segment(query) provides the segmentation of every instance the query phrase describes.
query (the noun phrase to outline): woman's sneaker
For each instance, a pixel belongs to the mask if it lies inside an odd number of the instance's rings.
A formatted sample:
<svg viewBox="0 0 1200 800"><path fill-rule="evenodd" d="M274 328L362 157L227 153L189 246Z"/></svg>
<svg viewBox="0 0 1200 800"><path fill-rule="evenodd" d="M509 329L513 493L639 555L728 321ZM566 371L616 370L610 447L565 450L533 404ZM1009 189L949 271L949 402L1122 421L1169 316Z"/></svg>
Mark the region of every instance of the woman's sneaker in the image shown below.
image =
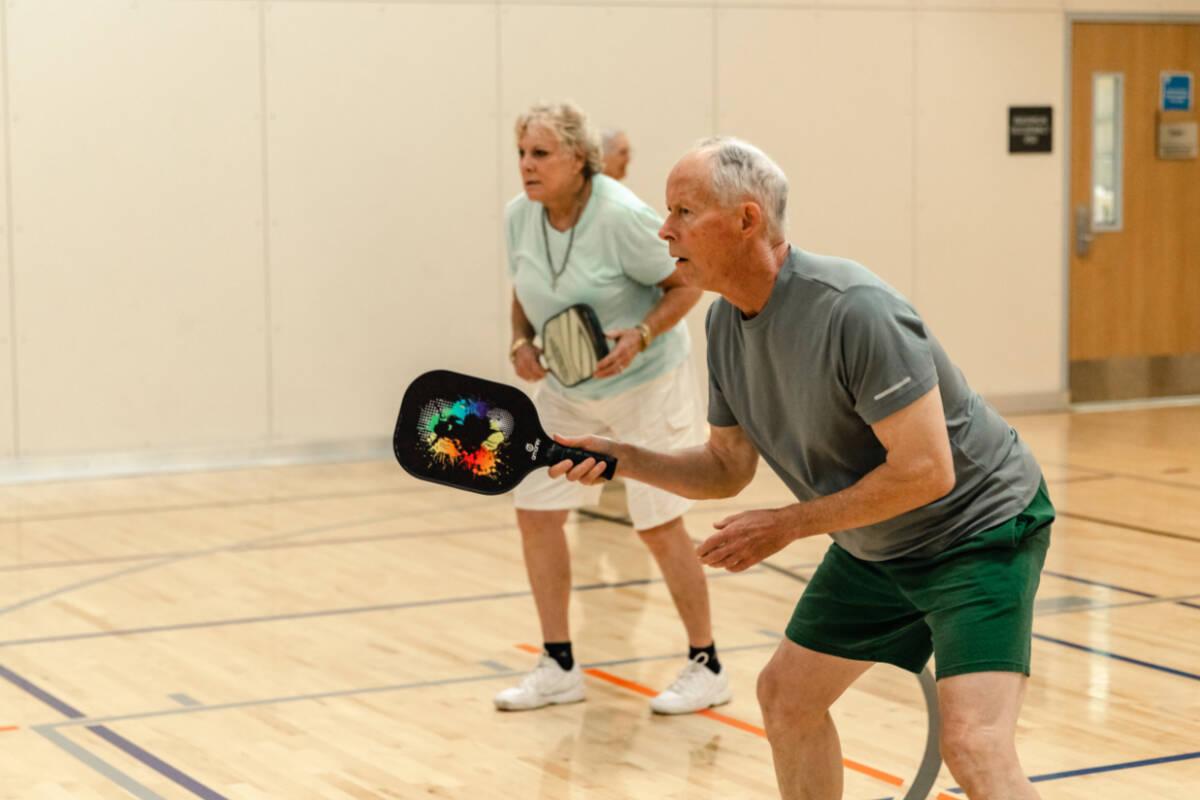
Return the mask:
<svg viewBox="0 0 1200 800"><path fill-rule="evenodd" d="M553 704L575 703L584 700L585 694L581 668L576 662L571 670L564 670L553 658L543 654L535 669L526 676L519 685L500 691L494 698L495 707L500 710L530 710Z"/></svg>
<svg viewBox="0 0 1200 800"><path fill-rule="evenodd" d="M650 705L653 712L661 714L678 714L691 713L729 702L733 696L723 665L718 673L712 672L706 665L708 658L707 654L701 652L695 659L690 660L676 681L652 699Z"/></svg>

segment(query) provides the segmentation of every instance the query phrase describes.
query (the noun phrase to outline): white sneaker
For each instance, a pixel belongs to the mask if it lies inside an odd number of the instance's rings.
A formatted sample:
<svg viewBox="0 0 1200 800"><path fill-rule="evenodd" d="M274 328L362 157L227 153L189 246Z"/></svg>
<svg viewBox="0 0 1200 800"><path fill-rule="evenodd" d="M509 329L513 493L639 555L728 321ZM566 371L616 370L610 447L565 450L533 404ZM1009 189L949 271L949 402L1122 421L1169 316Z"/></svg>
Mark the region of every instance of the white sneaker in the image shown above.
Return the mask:
<svg viewBox="0 0 1200 800"><path fill-rule="evenodd" d="M713 673L706 665L708 658L707 653L701 653L689 662L675 682L652 699L650 705L653 712L661 714L681 714L694 712L729 702L733 696L723 665L719 673Z"/></svg>
<svg viewBox="0 0 1200 800"><path fill-rule="evenodd" d="M531 710L553 704L575 703L584 700L585 693L581 669L577 661L569 671L563 669L553 658L543 654L534 670L527 675L518 686L508 688L495 695L494 704L498 710Z"/></svg>

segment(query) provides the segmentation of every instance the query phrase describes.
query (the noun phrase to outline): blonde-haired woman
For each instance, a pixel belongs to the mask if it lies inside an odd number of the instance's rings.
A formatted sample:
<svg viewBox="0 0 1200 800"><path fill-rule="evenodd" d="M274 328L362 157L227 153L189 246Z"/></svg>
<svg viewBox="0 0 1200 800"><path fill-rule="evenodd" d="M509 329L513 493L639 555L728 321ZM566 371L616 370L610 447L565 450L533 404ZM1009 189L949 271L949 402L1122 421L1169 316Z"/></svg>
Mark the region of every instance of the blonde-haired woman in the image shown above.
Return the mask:
<svg viewBox="0 0 1200 800"><path fill-rule="evenodd" d="M662 220L625 186L604 175L600 143L580 108L566 101L536 105L518 118L515 129L523 191L507 205L505 216L509 273L513 283L511 359L518 377L540 383L534 397L543 425L553 433L606 435L661 450L695 446L703 441L703 416L689 364L690 339L683 319L702 294L681 282L665 243L656 236ZM530 475L514 493L525 563L542 628L544 651L535 669L518 685L501 691L493 700L499 710L521 710L585 699L581 668L575 661L569 630L570 560L564 529L569 510L597 502L601 487L551 480L542 469ZM692 502L641 483L626 484L630 519L659 565L689 639L689 659L679 678L650 702L657 713L687 713L730 701L730 686L714 650L706 578L681 518ZM568 388L542 367L533 339L547 319L579 302L592 306L613 343L589 380Z"/></svg>

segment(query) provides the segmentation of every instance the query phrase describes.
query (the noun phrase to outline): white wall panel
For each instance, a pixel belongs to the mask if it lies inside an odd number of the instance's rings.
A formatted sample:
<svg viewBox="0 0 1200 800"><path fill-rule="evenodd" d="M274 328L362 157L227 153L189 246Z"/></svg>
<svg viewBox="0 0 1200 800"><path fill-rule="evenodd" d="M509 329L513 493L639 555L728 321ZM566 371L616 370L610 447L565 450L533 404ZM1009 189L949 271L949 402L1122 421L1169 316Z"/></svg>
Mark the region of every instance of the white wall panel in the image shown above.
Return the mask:
<svg viewBox="0 0 1200 800"><path fill-rule="evenodd" d="M203 2L144 3L19 0L8 4L15 285L22 455L137 449L262 440L266 430L261 232L261 158L256 11L253 5Z"/></svg>
<svg viewBox="0 0 1200 800"><path fill-rule="evenodd" d="M7 221L9 205L7 192L4 188L9 171L7 156L8 125L0 125L0 459L12 459L17 453L17 430L14 416L15 398L14 391L16 377L13 358L13 325L11 284L12 266L9 256L10 232ZM5 78L0 72L0 81Z"/></svg>
<svg viewBox="0 0 1200 800"><path fill-rule="evenodd" d="M912 14L884 11L729 10L719 12L718 43L718 129L721 134L735 135L757 145L781 165L790 180L788 240L805 250L857 259L904 293L910 290L912 267Z"/></svg>
<svg viewBox="0 0 1200 800"><path fill-rule="evenodd" d="M499 207L521 191L513 127L517 115L538 101L568 97L580 105L597 127L616 126L626 129L634 152L625 184L661 214L665 213L665 180L672 166L693 143L713 131L712 14L707 8L573 7L514 6L501 10L501 121L499 125L502 191L496 201ZM687 317L693 343L693 361L700 376L705 375L703 317L708 301L702 300ZM511 372L504 379L516 382Z"/></svg>
<svg viewBox="0 0 1200 800"><path fill-rule="evenodd" d="M275 3L268 6L266 31L272 307L276 433L284 440L317 440L389 435L405 385L421 371L441 366L476 373L492 372L497 360L502 278L494 247L501 211L496 202L495 73L496 14L494 7L359 3Z"/></svg>
<svg viewBox="0 0 1200 800"><path fill-rule="evenodd" d="M978 392L997 394L1053 392L1062 388L1063 286L1063 25L1061 17L1043 14L922 12L919 16L918 42L917 249L917 296L922 314ZM1054 138L1052 154L1008 154L1007 149L1007 110L1010 105L1046 105L1054 108Z"/></svg>

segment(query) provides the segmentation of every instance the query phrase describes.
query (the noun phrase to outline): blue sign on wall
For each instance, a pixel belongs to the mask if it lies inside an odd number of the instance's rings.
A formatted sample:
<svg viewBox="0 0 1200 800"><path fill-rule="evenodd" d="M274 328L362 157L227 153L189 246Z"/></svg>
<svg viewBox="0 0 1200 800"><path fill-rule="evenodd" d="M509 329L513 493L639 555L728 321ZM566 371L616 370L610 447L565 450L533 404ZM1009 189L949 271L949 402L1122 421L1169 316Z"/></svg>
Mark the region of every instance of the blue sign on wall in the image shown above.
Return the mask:
<svg viewBox="0 0 1200 800"><path fill-rule="evenodd" d="M1192 72L1176 72L1164 71L1159 74L1162 88L1160 106L1162 111L1190 111L1192 107L1193 84L1194 84Z"/></svg>

